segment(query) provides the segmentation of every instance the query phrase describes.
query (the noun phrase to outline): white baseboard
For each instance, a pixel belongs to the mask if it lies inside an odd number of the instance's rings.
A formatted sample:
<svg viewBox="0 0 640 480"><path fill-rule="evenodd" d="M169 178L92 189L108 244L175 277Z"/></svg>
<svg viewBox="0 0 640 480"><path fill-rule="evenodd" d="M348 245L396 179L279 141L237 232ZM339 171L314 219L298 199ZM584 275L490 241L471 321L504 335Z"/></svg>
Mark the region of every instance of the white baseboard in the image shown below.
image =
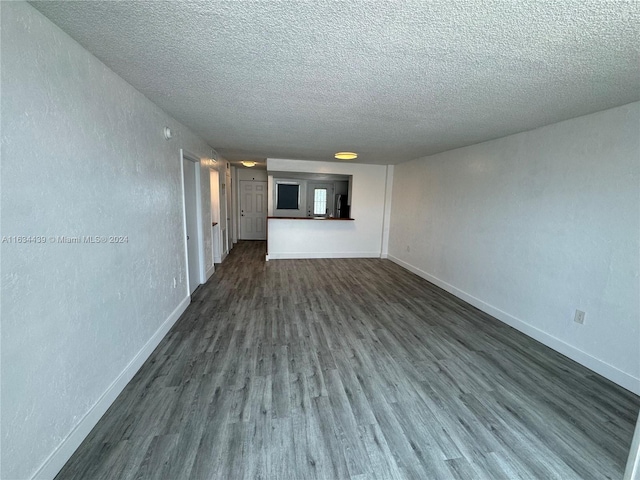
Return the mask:
<svg viewBox="0 0 640 480"><path fill-rule="evenodd" d="M481 310L564 355L634 393L640 395L640 379L633 376L535 327L487 303L428 273L392 255L388 255L388 259L432 283Z"/></svg>
<svg viewBox="0 0 640 480"><path fill-rule="evenodd" d="M88 412L84 416L65 439L59 445L43 463L33 476L31 480L52 480L61 469L129 382L148 358L188 306L191 300L188 295L176 308L119 375L111 384Z"/></svg>
<svg viewBox="0 0 640 480"><path fill-rule="evenodd" d="M215 265L213 265L207 270L206 275L206 280L209 280L211 276L215 273Z"/></svg>
<svg viewBox="0 0 640 480"><path fill-rule="evenodd" d="M640 417L638 417L633 437L624 475L622 480L637 480L640 476Z"/></svg>
<svg viewBox="0 0 640 480"><path fill-rule="evenodd" d="M286 259L313 259L336 258L380 258L380 252L305 252L283 253L275 253L269 252L268 256L269 260Z"/></svg>

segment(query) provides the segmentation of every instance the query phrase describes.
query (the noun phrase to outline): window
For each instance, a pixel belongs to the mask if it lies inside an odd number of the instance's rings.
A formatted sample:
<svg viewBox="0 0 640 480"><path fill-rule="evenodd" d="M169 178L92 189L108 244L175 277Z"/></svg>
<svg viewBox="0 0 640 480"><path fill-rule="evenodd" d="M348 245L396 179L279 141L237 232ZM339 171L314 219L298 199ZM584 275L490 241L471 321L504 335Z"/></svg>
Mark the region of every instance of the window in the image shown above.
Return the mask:
<svg viewBox="0 0 640 480"><path fill-rule="evenodd" d="M299 192L300 186L297 184L289 184L279 183L277 186L277 192L276 209L283 210L295 210L299 209Z"/></svg>
<svg viewBox="0 0 640 480"><path fill-rule="evenodd" d="M327 215L327 188L314 188L313 216L323 215Z"/></svg>

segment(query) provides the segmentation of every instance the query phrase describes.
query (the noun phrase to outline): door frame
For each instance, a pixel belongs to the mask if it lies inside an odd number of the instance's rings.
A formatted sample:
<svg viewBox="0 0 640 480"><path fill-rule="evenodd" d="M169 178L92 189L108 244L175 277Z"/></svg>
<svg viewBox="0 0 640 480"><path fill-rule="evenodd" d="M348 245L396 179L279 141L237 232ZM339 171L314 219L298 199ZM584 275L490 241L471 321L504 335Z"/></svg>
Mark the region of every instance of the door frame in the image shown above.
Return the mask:
<svg viewBox="0 0 640 480"><path fill-rule="evenodd" d="M189 262L187 238L186 201L184 161L190 161L195 163L196 199L196 220L197 238L198 274L199 284L206 283L204 252L204 242L202 226L202 204L201 171L200 172L201 161L200 157L180 148L180 164L181 178L182 200L183 228L183 237L185 258L187 295L191 297L191 287L189 277Z"/></svg>
<svg viewBox="0 0 640 480"><path fill-rule="evenodd" d="M227 168L225 172L225 180L226 188L225 192L226 198L225 197L226 211L226 238L227 256L233 248L234 227L235 223L234 218L234 212L235 206L233 200L233 195L235 191L233 187L233 176L232 168L228 162L227 164Z"/></svg>
<svg viewBox="0 0 640 480"><path fill-rule="evenodd" d="M220 201L224 200L224 209L220 204L220 239L221 263L225 260L230 251L227 240L228 236L229 225L230 223L227 216L229 207L228 204L227 190L229 187L226 180L226 172L222 175L224 179L220 185Z"/></svg>
<svg viewBox="0 0 640 480"><path fill-rule="evenodd" d="M209 168L210 183L211 205L211 216L212 224L216 222L216 226L212 226L212 256L214 265L222 263L221 244L221 240L220 219L221 215L220 208L220 172L214 168Z"/></svg>

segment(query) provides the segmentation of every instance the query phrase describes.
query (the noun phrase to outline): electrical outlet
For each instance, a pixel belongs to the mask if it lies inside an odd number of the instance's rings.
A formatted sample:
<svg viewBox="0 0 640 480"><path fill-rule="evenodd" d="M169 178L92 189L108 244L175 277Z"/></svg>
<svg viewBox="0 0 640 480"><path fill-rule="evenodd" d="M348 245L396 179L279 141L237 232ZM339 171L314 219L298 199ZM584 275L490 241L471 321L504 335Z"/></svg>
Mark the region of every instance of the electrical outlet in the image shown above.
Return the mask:
<svg viewBox="0 0 640 480"><path fill-rule="evenodd" d="M173 281L173 288L176 288L177 284L176 278L174 276Z"/></svg>
<svg viewBox="0 0 640 480"><path fill-rule="evenodd" d="M579 324L584 324L585 319L585 315L586 315L584 311L577 310L575 311L574 322L575 322Z"/></svg>

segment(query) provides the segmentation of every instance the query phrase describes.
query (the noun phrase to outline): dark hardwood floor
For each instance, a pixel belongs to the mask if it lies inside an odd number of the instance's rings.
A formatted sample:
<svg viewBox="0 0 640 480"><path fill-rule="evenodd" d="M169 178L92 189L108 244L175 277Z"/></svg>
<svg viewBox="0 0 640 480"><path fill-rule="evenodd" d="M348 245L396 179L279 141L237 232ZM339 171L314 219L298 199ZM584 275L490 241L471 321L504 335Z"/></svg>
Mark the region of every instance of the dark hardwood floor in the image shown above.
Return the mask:
<svg viewBox="0 0 640 480"><path fill-rule="evenodd" d="M197 290L191 305L59 474L56 479L382 479L621 479L640 403L638 397L415 276L389 261L374 259L264 261L265 242L240 242L208 283Z"/></svg>

